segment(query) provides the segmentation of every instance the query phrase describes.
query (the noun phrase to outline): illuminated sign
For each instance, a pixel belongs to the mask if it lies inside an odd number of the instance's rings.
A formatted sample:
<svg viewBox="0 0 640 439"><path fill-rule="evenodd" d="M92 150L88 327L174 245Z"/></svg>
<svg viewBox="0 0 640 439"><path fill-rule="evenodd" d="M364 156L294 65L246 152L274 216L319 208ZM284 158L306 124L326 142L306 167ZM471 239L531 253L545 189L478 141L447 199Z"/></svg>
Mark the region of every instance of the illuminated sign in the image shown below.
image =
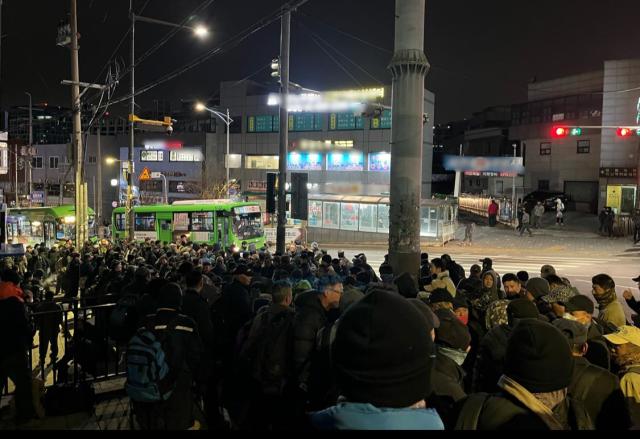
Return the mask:
<svg viewBox="0 0 640 439"><path fill-rule="evenodd" d="M381 152L377 153L373 153L369 154L369 165L368 170L375 172L389 172L391 165L391 154L387 152Z"/></svg>
<svg viewBox="0 0 640 439"><path fill-rule="evenodd" d="M318 171L322 170L322 161L323 155L316 153L304 153L290 152L288 155L287 165L287 169L292 171L295 170L305 170Z"/></svg>
<svg viewBox="0 0 640 439"><path fill-rule="evenodd" d="M361 112L365 108L365 104L377 101L384 98L384 88L371 88L367 89L332 91L321 93L288 94L287 109L290 112L333 112L352 111ZM281 102L279 94L270 94L268 97L267 105L272 106L279 106Z"/></svg>
<svg viewBox="0 0 640 439"><path fill-rule="evenodd" d="M202 153L199 149L191 148L189 149L185 149L178 151L174 150L170 151L170 155L169 160L172 162L199 162L203 161L203 157Z"/></svg>
<svg viewBox="0 0 640 439"><path fill-rule="evenodd" d="M266 192L267 188L267 182L263 181L249 180L247 186L246 190L252 192Z"/></svg>
<svg viewBox="0 0 640 439"><path fill-rule="evenodd" d="M600 169L600 177L637 177L637 168L623 168L605 167Z"/></svg>
<svg viewBox="0 0 640 439"><path fill-rule="evenodd" d="M164 151L160 150L142 150L140 155L140 160L144 162L159 162L163 161L164 157Z"/></svg>
<svg viewBox="0 0 640 439"><path fill-rule="evenodd" d="M155 141L145 141L143 145L145 149L150 150L166 150L179 149L183 148L183 142L175 140L170 141L160 140Z"/></svg>
<svg viewBox="0 0 640 439"><path fill-rule="evenodd" d="M234 213L237 215L249 214L256 213L260 213L260 207L257 205L252 205L248 206L242 206L233 208Z"/></svg>
<svg viewBox="0 0 640 439"><path fill-rule="evenodd" d="M362 171L364 167L364 157L362 152L352 151L354 152L332 152L327 155L327 170L334 171Z"/></svg>
<svg viewBox="0 0 640 439"><path fill-rule="evenodd" d="M444 166L445 170L463 172L469 171L488 172L506 172L524 174L523 158L519 157L467 157L446 155L444 158Z"/></svg>
<svg viewBox="0 0 640 439"><path fill-rule="evenodd" d="M354 140L326 140L322 141L301 139L303 140L291 142L291 149L310 150L320 150L343 149L349 149L354 147Z"/></svg>
<svg viewBox="0 0 640 439"><path fill-rule="evenodd" d="M465 171L464 174L466 176L471 176L494 177L515 177L518 175L514 173L505 172L485 171Z"/></svg>

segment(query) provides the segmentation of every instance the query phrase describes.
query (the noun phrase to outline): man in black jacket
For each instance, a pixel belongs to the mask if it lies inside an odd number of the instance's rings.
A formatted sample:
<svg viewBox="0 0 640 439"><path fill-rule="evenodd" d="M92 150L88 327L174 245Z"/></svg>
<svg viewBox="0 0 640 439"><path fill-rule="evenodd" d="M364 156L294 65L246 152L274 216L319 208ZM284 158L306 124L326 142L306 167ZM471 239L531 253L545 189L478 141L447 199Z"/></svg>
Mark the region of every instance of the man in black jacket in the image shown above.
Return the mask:
<svg viewBox="0 0 640 439"><path fill-rule="evenodd" d="M161 289L158 299L158 308L155 315L150 316L145 323L145 327L150 327L157 331L167 331L165 351L169 368L177 373L175 387L170 397L165 401L158 403L132 402L139 425L144 429L184 430L194 425L195 417L194 412L195 406L192 388L195 382L196 388L202 387L206 381L207 370L201 366L201 360L203 353L203 346L199 336L197 326L191 318L180 313L182 298L180 287L172 282Z"/></svg>
<svg viewBox="0 0 640 439"><path fill-rule="evenodd" d="M225 287L221 298L222 306L224 310L228 335L230 338L227 342L232 344L228 348L233 348L233 342L238 332L246 322L250 320L253 314L249 288L253 274L251 270L245 265L238 265L233 272L233 281Z"/></svg>
<svg viewBox="0 0 640 439"><path fill-rule="evenodd" d="M518 319L529 318L537 318L539 314L534 304L526 299L515 299L508 304L507 309L507 313L508 323L497 326L491 329L482 339L478 350L474 367L472 381L472 392L493 392L498 391L498 381L503 371L508 339Z"/></svg>
<svg viewBox="0 0 640 439"><path fill-rule="evenodd" d="M593 316L595 308L593 302L586 295L578 295L571 298L565 305L566 311L587 328L587 339L589 344L589 348L584 356L589 362L607 370L611 370L611 352L603 336L604 330L600 324Z"/></svg>
<svg viewBox="0 0 640 439"><path fill-rule="evenodd" d="M296 313L294 324L294 334L293 359L297 383L297 387L305 394L308 390L311 367L312 355L316 342L317 332L327 323L329 311L333 309L338 309L343 289L341 279L334 275L320 277L318 284L318 290L313 290L299 294L295 299Z"/></svg>
<svg viewBox="0 0 640 439"><path fill-rule="evenodd" d="M2 274L3 285L2 298L0 302L0 394L4 394L4 386L7 377L14 382L16 399L16 422L23 423L34 417L35 413L32 400L32 393L30 369L27 365L27 352L30 348L32 343L32 328L28 319L22 292L18 287L20 280L18 274L11 270L5 270Z"/></svg>
<svg viewBox="0 0 640 439"><path fill-rule="evenodd" d="M456 418L452 415L452 410L455 403L466 397L463 383L465 374L462 365L470 348L471 337L467 328L455 315L450 309L439 309L434 312L439 320L439 327L435 329L436 357L435 365L432 375L432 393L427 399L428 405L436 409L447 429L453 427Z"/></svg>
<svg viewBox="0 0 640 439"><path fill-rule="evenodd" d="M552 324L562 332L570 343L574 360L574 370L569 392L573 398L581 400L595 425L597 430L627 430L631 425L630 419L624 396L621 390L619 379L609 371L590 363L584 356L590 346L587 341L587 328L579 322L562 318L555 320Z"/></svg>
<svg viewBox="0 0 640 439"><path fill-rule="evenodd" d="M46 291L45 296L45 301L39 304L36 309L37 314L36 319L37 328L39 331L39 359L41 368L43 369L49 344L51 348L50 364L56 364L58 353L58 336L63 319L63 311L60 305L54 302L54 295L52 291Z"/></svg>

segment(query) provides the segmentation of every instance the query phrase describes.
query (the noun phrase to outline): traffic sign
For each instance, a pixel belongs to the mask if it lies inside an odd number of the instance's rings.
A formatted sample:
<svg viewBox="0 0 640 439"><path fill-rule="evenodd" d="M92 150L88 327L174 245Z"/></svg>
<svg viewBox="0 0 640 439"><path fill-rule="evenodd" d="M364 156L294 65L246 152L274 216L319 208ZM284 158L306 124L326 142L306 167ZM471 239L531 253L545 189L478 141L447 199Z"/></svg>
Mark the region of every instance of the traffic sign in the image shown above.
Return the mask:
<svg viewBox="0 0 640 439"><path fill-rule="evenodd" d="M161 172L151 172L151 177L152 179L156 179L161 178L162 175Z"/></svg>
<svg viewBox="0 0 640 439"><path fill-rule="evenodd" d="M150 170L146 167L141 171L139 178L140 181L147 181L151 179L151 174Z"/></svg>

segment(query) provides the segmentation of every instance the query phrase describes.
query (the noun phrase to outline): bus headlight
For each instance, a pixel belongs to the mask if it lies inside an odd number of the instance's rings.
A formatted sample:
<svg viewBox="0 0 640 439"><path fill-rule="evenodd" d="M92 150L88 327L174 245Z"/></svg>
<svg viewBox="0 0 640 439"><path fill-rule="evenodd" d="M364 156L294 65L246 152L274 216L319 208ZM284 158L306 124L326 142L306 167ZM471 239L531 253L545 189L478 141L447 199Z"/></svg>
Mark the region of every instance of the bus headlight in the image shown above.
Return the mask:
<svg viewBox="0 0 640 439"><path fill-rule="evenodd" d="M75 223L76 219L75 216L65 216L64 218L64 222L67 224L71 224Z"/></svg>

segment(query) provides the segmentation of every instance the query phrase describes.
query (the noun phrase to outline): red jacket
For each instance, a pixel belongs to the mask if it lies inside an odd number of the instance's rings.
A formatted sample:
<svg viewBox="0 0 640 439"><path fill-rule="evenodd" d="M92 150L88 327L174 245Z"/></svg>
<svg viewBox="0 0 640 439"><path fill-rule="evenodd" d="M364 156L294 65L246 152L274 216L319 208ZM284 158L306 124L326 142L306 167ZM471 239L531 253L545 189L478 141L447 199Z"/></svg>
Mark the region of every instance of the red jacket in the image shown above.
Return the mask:
<svg viewBox="0 0 640 439"><path fill-rule="evenodd" d="M6 282L2 281L0 284L0 300L6 299L10 297L16 297L20 302L24 302L24 293L20 287L10 282Z"/></svg>
<svg viewBox="0 0 640 439"><path fill-rule="evenodd" d="M491 203L488 208L488 214L491 215L497 215L498 213L499 207L497 203Z"/></svg>

